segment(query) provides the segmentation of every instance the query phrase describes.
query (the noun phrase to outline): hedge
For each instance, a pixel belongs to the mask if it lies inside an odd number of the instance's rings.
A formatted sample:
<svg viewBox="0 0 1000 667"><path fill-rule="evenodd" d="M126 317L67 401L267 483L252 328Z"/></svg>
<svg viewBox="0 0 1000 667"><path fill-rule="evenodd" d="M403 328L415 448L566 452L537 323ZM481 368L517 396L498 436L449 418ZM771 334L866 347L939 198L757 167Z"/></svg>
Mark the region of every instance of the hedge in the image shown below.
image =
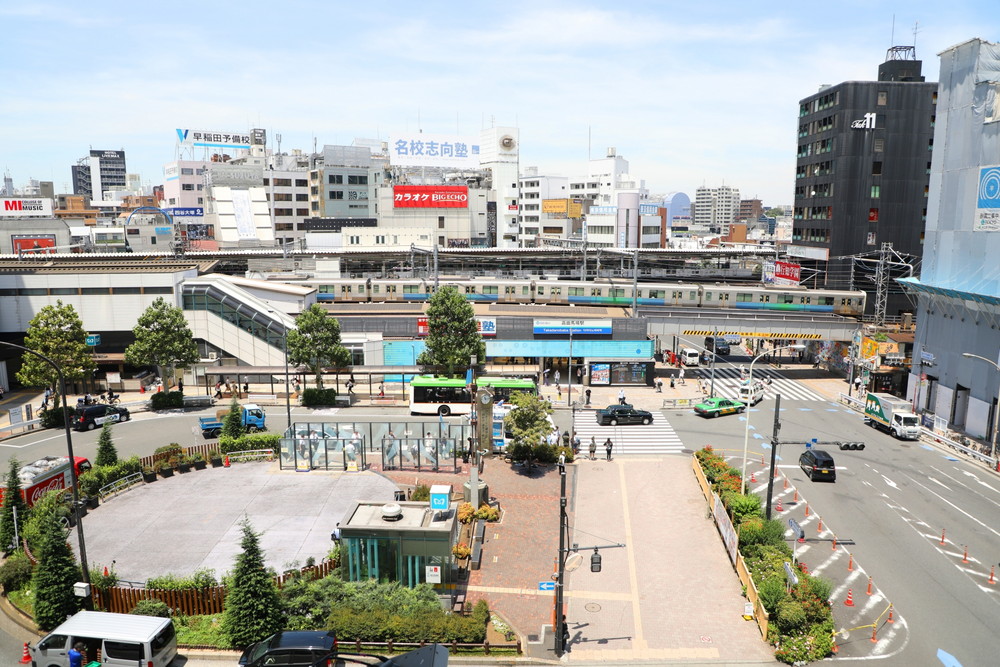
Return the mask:
<svg viewBox="0 0 1000 667"><path fill-rule="evenodd" d="M329 388L325 389L312 388L308 388L302 391L302 405L307 407L316 406L334 406L337 395L336 389Z"/></svg>
<svg viewBox="0 0 1000 667"><path fill-rule="evenodd" d="M96 466L79 476L79 484L81 495L89 497L96 497L101 488L116 481L135 473L141 472L142 468L141 462L138 456L133 456L127 459L119 460L116 464L105 466Z"/></svg>
<svg viewBox="0 0 1000 667"><path fill-rule="evenodd" d="M171 391L167 392L158 392L151 395L150 402L150 406L152 410L174 409L184 407L184 394L180 391Z"/></svg>
<svg viewBox="0 0 1000 667"><path fill-rule="evenodd" d="M279 450L281 435L276 433L263 433L259 432L243 434L237 438L226 436L220 436L219 443L220 450L222 454L226 454L243 451L253 451L257 450L270 449L276 452Z"/></svg>

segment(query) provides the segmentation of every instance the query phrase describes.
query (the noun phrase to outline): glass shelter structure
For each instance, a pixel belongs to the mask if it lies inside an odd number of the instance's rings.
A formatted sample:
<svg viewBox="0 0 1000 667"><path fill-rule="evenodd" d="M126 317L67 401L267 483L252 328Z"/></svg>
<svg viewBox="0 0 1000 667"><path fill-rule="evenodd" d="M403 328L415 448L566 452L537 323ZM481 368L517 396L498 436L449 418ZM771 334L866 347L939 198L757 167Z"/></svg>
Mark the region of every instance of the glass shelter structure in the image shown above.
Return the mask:
<svg viewBox="0 0 1000 667"><path fill-rule="evenodd" d="M375 579L384 582L397 581L410 588L424 582L434 585L453 583L453 557L451 549L457 538L458 524L455 504L450 504L447 510L433 510L427 502L399 502L387 504L363 501L358 503L339 526L345 579L352 581Z"/></svg>

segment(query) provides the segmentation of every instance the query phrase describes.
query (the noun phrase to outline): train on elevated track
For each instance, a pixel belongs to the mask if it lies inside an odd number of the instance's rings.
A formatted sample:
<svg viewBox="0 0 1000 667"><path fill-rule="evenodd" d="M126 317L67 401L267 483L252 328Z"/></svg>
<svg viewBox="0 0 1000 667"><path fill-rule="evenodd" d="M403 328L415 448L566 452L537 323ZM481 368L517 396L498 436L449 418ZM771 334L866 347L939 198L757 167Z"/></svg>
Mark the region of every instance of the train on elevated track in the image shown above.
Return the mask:
<svg viewBox="0 0 1000 667"><path fill-rule="evenodd" d="M558 280L545 278L525 279L466 278L440 277L436 282L434 278L369 278L313 279L295 283L310 285L317 289L317 302L329 303L427 302L437 287L449 285L456 287L469 301L477 303L571 305L615 307L685 307L819 313L826 313L858 318L864 314L866 294L861 291L810 289L797 286L740 285L685 283L639 283L635 289L631 282L600 279L589 281Z"/></svg>

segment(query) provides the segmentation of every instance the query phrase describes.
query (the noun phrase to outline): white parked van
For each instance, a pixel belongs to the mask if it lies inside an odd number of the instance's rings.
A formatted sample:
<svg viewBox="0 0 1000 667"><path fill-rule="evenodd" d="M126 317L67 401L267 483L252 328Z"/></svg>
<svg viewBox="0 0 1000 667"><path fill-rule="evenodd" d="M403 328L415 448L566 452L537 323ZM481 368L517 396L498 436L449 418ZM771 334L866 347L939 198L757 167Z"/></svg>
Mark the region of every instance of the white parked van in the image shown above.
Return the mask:
<svg viewBox="0 0 1000 667"><path fill-rule="evenodd" d="M684 366L694 367L700 365L700 354L697 350L690 348L682 348L679 356Z"/></svg>
<svg viewBox="0 0 1000 667"><path fill-rule="evenodd" d="M138 615L88 611L81 611L71 617L30 649L33 667L69 667L69 649L81 642L86 648L84 664L100 659L102 667L118 666L167 667L177 654L177 643L174 629L171 619Z"/></svg>

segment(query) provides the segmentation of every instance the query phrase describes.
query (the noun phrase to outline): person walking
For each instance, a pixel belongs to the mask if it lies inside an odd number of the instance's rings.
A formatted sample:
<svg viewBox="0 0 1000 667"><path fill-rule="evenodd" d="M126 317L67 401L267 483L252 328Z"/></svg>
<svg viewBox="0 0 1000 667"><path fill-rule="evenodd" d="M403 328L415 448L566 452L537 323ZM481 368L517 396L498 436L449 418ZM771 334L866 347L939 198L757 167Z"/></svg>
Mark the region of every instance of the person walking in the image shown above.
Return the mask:
<svg viewBox="0 0 1000 667"><path fill-rule="evenodd" d="M620 405L626 405L626 398L625 394L624 389L620 389L618 396L618 400Z"/></svg>
<svg viewBox="0 0 1000 667"><path fill-rule="evenodd" d="M549 377L550 369L546 367L543 371L543 382L545 386L548 386L549 382Z"/></svg>
<svg viewBox="0 0 1000 667"><path fill-rule="evenodd" d="M554 370L554 381L556 385L559 385L560 381L561 374L559 369Z"/></svg>
<svg viewBox="0 0 1000 667"><path fill-rule="evenodd" d="M592 436L591 441L589 445L589 460L596 460L597 443L596 442L595 436Z"/></svg>
<svg viewBox="0 0 1000 667"><path fill-rule="evenodd" d="M610 437L609 437L604 444L606 452L606 461L612 461L612 455L613 443Z"/></svg>
<svg viewBox="0 0 1000 667"><path fill-rule="evenodd" d="M575 430L572 437L572 444L573 450L575 455L579 454L580 444L581 446L581 440L579 436Z"/></svg>
<svg viewBox="0 0 1000 667"><path fill-rule="evenodd" d="M682 366L678 372L678 378L679 382L682 386L686 384L685 379L685 370Z"/></svg>
<svg viewBox="0 0 1000 667"><path fill-rule="evenodd" d="M854 384L856 392L860 397L863 381L860 375L855 377Z"/></svg>
<svg viewBox="0 0 1000 667"><path fill-rule="evenodd" d="M585 406L590 406L591 404L591 388L590 390L589 388L585 390Z"/></svg>

